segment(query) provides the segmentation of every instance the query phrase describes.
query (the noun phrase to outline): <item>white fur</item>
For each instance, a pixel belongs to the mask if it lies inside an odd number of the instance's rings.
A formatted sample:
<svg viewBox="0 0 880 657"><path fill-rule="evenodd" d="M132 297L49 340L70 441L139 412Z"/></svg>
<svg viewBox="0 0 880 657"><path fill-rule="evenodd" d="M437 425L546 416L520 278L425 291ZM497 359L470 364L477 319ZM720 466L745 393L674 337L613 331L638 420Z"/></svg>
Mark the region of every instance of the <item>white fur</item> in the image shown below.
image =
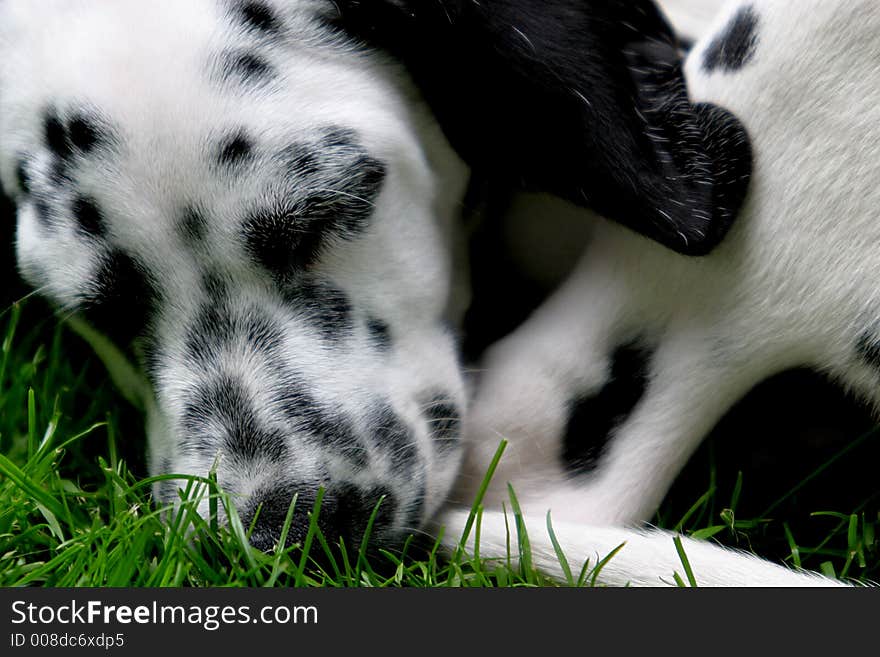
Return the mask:
<svg viewBox="0 0 880 657"><path fill-rule="evenodd" d="M659 0L658 3L673 26L678 35L694 41L702 37L708 30L724 4L727 0Z"/></svg>

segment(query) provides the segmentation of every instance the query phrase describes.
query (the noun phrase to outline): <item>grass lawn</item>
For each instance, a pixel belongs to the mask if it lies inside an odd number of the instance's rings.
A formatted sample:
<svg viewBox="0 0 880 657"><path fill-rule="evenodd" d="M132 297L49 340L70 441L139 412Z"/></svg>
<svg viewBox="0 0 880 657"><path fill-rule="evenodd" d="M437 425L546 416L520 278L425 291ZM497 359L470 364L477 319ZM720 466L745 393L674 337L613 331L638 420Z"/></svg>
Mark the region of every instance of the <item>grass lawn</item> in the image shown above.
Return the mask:
<svg viewBox="0 0 880 657"><path fill-rule="evenodd" d="M218 507L228 502L210 481L192 481L181 505L170 513L152 506L143 460L144 439L138 415L117 395L98 362L80 340L58 323L42 302L34 300L4 308L0 320L0 586L248 586L283 585L350 586L530 586L550 584L538 574L500 563L476 563L463 558L441 558L435 545L421 541L409 543L402 555L369 552L360 545L344 551L328 546L318 531L311 532L303 544L272 554L264 554L247 547L247 529L234 516L228 527L219 527L194 512L195 500L207 494ZM749 472L726 481L721 475L711 444L691 463L699 487L672 494L656 517L656 524L834 575L865 581L880 579L880 545L877 541L879 482L868 496L844 508L801 509L797 522L781 513L834 472L846 477L847 459L864 459L865 450L878 444L875 432L868 432L840 447L783 495L761 501L767 512L757 515L743 514L741 501L749 489ZM581 584L591 584L595 563L573 577ZM308 557L319 555L321 566Z"/></svg>

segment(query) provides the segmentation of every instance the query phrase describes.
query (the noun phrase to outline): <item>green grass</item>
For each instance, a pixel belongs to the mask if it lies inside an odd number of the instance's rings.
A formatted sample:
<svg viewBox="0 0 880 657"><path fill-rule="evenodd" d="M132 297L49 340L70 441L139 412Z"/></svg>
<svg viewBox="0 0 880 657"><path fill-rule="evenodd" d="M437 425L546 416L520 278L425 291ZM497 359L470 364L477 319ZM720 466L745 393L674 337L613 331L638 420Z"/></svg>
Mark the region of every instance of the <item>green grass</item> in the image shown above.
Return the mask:
<svg viewBox="0 0 880 657"><path fill-rule="evenodd" d="M521 565L442 555L436 543L412 540L398 553L370 550L367 545L329 546L315 522L321 501L319 496L304 543L266 554L250 549L245 528L229 500L212 479L191 478L175 508L156 508L150 498L152 479L144 477L142 458L144 440L137 414L118 396L94 356L37 301L14 305L0 315L0 488L0 586L282 586L385 587L542 586L552 584L531 568L528 537L519 518L516 497L511 490L511 548ZM721 491L710 464L709 487L694 503L663 506L656 523L695 536L761 552L767 545L786 545L786 562L857 580L880 579L880 552L876 498L864 501L860 508L818 511L813 520L829 527L818 544L802 545L784 518L772 517L785 499L773 500L760 517L740 517L738 511L744 484L740 477L731 490ZM572 562L560 550L548 521L548 533L555 546L568 585L590 585L611 555L597 565ZM684 553L679 585L695 581ZM197 504L207 498L211 512L206 518L196 512ZM856 450L872 437L867 435L842 450ZM479 506L475 506L472 531L479 533ZM221 507L231 520L222 524L215 520ZM838 459L832 458L818 470L834 468ZM810 486L810 476L800 486Z"/></svg>

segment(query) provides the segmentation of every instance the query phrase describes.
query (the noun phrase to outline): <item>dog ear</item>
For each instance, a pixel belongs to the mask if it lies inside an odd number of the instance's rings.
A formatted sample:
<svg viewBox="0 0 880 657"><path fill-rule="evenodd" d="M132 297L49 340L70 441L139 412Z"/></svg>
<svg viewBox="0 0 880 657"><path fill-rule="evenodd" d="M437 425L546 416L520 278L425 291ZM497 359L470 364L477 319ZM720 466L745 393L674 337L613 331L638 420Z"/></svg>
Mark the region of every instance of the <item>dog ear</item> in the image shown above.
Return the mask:
<svg viewBox="0 0 880 657"><path fill-rule="evenodd" d="M454 147L483 176L534 191L547 191L594 210L680 253L699 255L709 252L725 235L743 199L752 169L748 136L733 114L696 109L689 101L681 66L680 52L670 26L650 0L478 0L337 0L344 29L390 52L405 64Z"/></svg>

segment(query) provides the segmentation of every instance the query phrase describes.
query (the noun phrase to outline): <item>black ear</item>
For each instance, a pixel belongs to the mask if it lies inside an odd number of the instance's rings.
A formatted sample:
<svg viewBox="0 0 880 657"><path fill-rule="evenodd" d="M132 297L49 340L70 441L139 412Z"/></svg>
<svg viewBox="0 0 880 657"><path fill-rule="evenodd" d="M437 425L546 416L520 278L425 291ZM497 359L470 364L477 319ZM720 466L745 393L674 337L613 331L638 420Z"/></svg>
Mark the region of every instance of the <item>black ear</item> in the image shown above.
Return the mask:
<svg viewBox="0 0 880 657"><path fill-rule="evenodd" d="M480 174L535 191L547 191L594 210L683 254L706 254L723 238L745 195L751 170L748 135L733 115L694 107L689 101L676 38L657 7L648 0L337 0L344 28L389 51L405 63L454 147Z"/></svg>

